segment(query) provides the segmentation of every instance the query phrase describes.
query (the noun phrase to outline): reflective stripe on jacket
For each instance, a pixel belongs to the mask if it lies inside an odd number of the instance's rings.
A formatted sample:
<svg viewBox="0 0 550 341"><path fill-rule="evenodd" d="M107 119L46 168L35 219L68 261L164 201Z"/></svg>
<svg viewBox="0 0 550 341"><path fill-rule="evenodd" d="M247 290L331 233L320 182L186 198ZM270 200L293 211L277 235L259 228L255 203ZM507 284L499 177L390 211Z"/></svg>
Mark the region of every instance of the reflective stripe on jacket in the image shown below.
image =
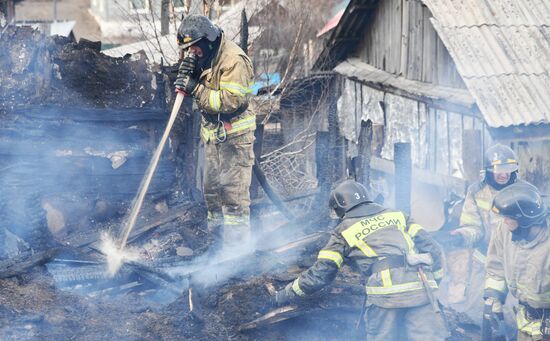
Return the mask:
<svg viewBox="0 0 550 341"><path fill-rule="evenodd" d="M527 317L526 310L521 304L516 314L516 322L518 330L519 331L528 335L532 337L536 340L542 340L542 336L543 336L541 328L542 328L542 318L540 319L532 320Z"/></svg>
<svg viewBox="0 0 550 341"><path fill-rule="evenodd" d="M239 117L229 122L221 122L212 128L210 124L203 124L200 131L201 137L204 141L222 141L226 140L229 136L237 136L238 133L255 130L256 124L256 119L255 115L245 115L243 118Z"/></svg>
<svg viewBox="0 0 550 341"><path fill-rule="evenodd" d="M494 231L494 234L488 249L486 274L485 296L499 298L503 303L508 291L520 301L536 309L550 309L550 259L549 255L550 245L550 231L548 227L542 228L538 235L531 241L512 241L512 233L503 226ZM550 227L550 220L545 223Z"/></svg>
<svg viewBox="0 0 550 341"><path fill-rule="evenodd" d="M223 136L229 137L241 135L249 131L255 131L255 115L247 109L250 87L253 83L253 67L249 58L236 44L228 40L222 35L220 46L217 54L213 60L211 68L202 72L199 80L199 84L193 93L199 107L206 115L210 115L211 119L207 120L203 117L201 129L201 138L206 142L220 142L224 140ZM217 122L218 118L226 123L223 130ZM215 139L219 134L221 139Z"/></svg>
<svg viewBox="0 0 550 341"><path fill-rule="evenodd" d="M428 303L428 299L424 288L417 271L412 268L399 267L387 269L372 273L371 268L373 264L387 256L402 256L406 253L430 253L434 259L433 272L425 271L431 288L437 288L436 280L443 276L442 265L442 252L440 248L420 225L414 223L402 212L385 209L377 204L370 204L365 206L371 211L362 217L344 219L332 234L328 243L319 253L317 260L313 266L301 274L294 282L292 287L295 293L300 296L308 295L320 289L331 282L344 262L354 263L366 280L366 289L370 303L387 308L412 307Z"/></svg>

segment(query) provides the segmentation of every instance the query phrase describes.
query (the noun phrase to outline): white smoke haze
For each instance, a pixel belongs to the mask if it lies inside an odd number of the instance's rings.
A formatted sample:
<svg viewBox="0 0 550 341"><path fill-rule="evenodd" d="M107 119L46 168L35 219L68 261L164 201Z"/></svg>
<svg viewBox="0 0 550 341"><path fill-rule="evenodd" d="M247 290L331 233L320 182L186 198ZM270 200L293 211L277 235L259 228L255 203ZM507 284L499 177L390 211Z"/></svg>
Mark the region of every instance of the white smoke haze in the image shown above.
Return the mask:
<svg viewBox="0 0 550 341"><path fill-rule="evenodd" d="M173 277L186 278L192 274L191 283L206 287L222 285L232 278L240 278L244 280L249 276L260 276L265 274L266 270L285 264L291 264L297 261L301 255L301 250L293 250L281 253L281 256L269 251L299 239L303 233L302 228L297 224L278 229L277 238L272 237L274 227L280 227L280 221L271 218L269 222L264 221L262 232L256 231L252 238L237 244L222 247L217 250L212 249L192 260L187 264L164 270ZM261 259L257 259L259 255Z"/></svg>

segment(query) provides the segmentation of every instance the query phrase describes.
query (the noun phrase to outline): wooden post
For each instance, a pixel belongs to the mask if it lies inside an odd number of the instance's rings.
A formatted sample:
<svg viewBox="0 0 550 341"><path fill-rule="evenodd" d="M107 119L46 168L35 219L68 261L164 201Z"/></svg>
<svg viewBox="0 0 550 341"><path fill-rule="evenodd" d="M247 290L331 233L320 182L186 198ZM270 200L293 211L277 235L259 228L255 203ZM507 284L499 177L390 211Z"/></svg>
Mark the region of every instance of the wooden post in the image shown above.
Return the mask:
<svg viewBox="0 0 550 341"><path fill-rule="evenodd" d="M341 151L341 141L339 133L339 129L337 109L337 98L333 93L330 100L328 116L328 142L329 146L328 159L328 176L331 183L338 179L341 167L342 158Z"/></svg>
<svg viewBox="0 0 550 341"><path fill-rule="evenodd" d="M463 131L462 140L463 141L462 156L464 171L466 179L470 182L476 182L479 178L479 173L482 167L482 157L483 153L481 137L481 131L473 129L467 129Z"/></svg>
<svg viewBox="0 0 550 341"><path fill-rule="evenodd" d="M247 54L248 54L248 38L249 40L248 22L246 13L246 9L245 11L244 7L241 13L241 23L240 42L240 46L243 51Z"/></svg>
<svg viewBox="0 0 550 341"><path fill-rule="evenodd" d="M400 70L400 74L405 77L407 76L408 55L409 51L408 52L409 40L409 0L403 0L402 11L402 22L401 45L401 51Z"/></svg>
<svg viewBox="0 0 550 341"><path fill-rule="evenodd" d="M395 203L397 208L407 214L410 214L411 204L411 174L412 170L411 159L411 147L410 143L395 143L394 146L395 187Z"/></svg>
<svg viewBox="0 0 550 341"><path fill-rule="evenodd" d="M373 135L372 122L371 120L361 121L361 127L359 136L358 155L355 162L356 171L355 172L356 176L356 180L364 185L368 188L370 188L370 162L372 150L372 141Z"/></svg>
<svg viewBox="0 0 550 341"><path fill-rule="evenodd" d="M322 193L324 190L327 194L330 188L329 167L328 163L329 161L328 153L329 151L329 133L320 131L316 133L316 146L315 151L316 169L316 173L318 184Z"/></svg>
<svg viewBox="0 0 550 341"><path fill-rule="evenodd" d="M261 158L263 141L264 125L262 124L258 124L255 131L255 140L253 150L254 148L254 154L257 161L259 164ZM253 177L250 190L250 199L254 199L258 197L259 183L257 179Z"/></svg>
<svg viewBox="0 0 550 341"><path fill-rule="evenodd" d="M190 0L189 10L188 14L191 15L204 15L204 4L203 0Z"/></svg>
<svg viewBox="0 0 550 341"><path fill-rule="evenodd" d="M161 35L163 36L168 34L169 32L169 19L170 21L169 8L170 0L162 0L161 3L161 19L160 17L161 23Z"/></svg>

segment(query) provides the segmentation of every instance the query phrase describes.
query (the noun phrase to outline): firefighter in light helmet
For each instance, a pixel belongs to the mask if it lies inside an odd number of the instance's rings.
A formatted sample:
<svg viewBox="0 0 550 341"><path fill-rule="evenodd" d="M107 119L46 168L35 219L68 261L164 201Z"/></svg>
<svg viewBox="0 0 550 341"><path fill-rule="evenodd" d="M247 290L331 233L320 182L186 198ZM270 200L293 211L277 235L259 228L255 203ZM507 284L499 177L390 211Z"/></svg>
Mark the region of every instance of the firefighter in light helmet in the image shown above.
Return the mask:
<svg viewBox="0 0 550 341"><path fill-rule="evenodd" d="M517 157L514 151L508 147L500 144L497 144L487 149L484 161L484 181L497 190L499 190L517 181L517 174L519 166L518 164Z"/></svg>
<svg viewBox="0 0 550 341"><path fill-rule="evenodd" d="M385 208L371 201L365 186L352 180L345 180L336 186L330 194L329 205L342 220L333 232L330 239L323 249L319 251L316 263L274 296L277 305L283 305L300 297L305 297L319 290L333 281L337 273L344 263L350 264L360 272L366 283L367 305L365 317L367 340L397 340L402 332L408 340L443 340L446 335L446 330L441 316L435 313L431 306L426 290L437 290L437 284L443 273L440 247L422 227L414 222L403 212ZM427 279L425 288L419 276L419 267L425 268Z"/></svg>
<svg viewBox="0 0 550 341"><path fill-rule="evenodd" d="M179 46L186 55L182 60L175 85L177 90L193 97L202 115L200 135L205 148L205 158L203 180L203 190L208 211L208 228L217 240L223 239L224 246L236 246L250 238L250 204L249 189L254 161L253 145L256 120L254 113L248 110L249 95L254 73L251 61L239 46L224 37L223 31L203 15L190 15L183 19L179 28L177 37Z"/></svg>
<svg viewBox="0 0 550 341"><path fill-rule="evenodd" d="M547 340L550 336L550 246L549 215L548 210L537 188L527 183L516 183L505 188L496 195L492 207L493 212L504 217L504 222L501 228L495 230L489 246L487 257L487 273L485 285L486 312L484 320L498 319L508 291L519 301L516 308L517 340Z"/></svg>
<svg viewBox="0 0 550 341"><path fill-rule="evenodd" d="M514 151L508 147L501 144L496 144L486 149L483 165L481 180L472 184L468 189L460 219L460 227L450 232L455 236L460 237L465 247L470 249L470 254L467 266L467 275L462 276L463 283L455 288L461 287L463 291L462 300L457 302L448 302L454 310L465 313L474 320L476 324L481 325L483 318L483 286L485 275L485 265L486 251L493 232L502 222L502 218L491 211L491 205L496 194L501 190L514 183L523 181L518 179L518 164L517 157ZM506 315L513 316L511 311Z"/></svg>

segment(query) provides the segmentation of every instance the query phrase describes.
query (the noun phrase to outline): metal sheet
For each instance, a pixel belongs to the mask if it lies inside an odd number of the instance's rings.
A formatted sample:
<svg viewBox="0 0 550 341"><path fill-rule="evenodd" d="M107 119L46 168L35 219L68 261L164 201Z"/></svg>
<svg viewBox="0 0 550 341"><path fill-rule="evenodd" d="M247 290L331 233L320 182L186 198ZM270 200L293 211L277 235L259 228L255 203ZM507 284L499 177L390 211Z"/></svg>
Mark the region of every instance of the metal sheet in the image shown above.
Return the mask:
<svg viewBox="0 0 550 341"><path fill-rule="evenodd" d="M454 61L460 74L478 105L489 126L494 128L525 124L550 123L550 0L501 0L497 1L463 0L421 0L428 6L434 17L431 21Z"/></svg>
<svg viewBox="0 0 550 341"><path fill-rule="evenodd" d="M550 2L547 0L446 0L421 0L430 10L435 17L446 25L459 27L464 26L498 25L499 26L528 25L541 26L550 24Z"/></svg>

